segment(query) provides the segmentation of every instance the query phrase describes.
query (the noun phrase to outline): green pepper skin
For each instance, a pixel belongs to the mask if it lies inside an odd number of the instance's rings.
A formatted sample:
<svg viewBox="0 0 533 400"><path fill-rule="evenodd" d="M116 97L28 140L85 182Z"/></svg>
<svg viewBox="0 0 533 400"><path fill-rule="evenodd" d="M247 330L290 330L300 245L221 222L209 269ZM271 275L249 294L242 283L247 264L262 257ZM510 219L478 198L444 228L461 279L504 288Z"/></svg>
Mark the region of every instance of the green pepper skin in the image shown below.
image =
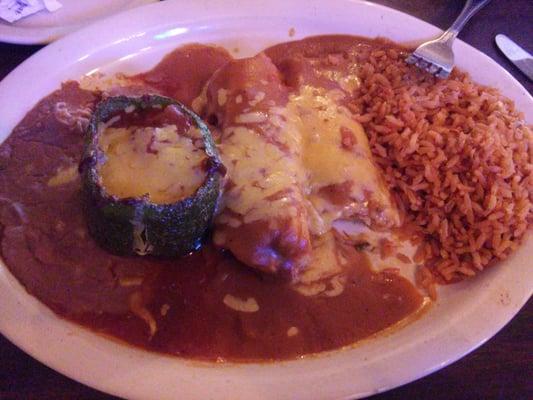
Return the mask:
<svg viewBox="0 0 533 400"><path fill-rule="evenodd" d="M82 178L83 207L86 215L89 232L99 245L111 252L120 255L151 255L165 257L176 257L185 255L199 248L212 222L221 190L224 169L209 129L198 116L180 103L166 97L154 95L147 95L140 97L111 97L99 103L90 121L86 136L84 155L80 164L80 171ZM104 161L104 154L97 144L101 125L118 113L132 107L138 110L153 108L164 108L171 105L175 106L194 123L202 135L206 156L206 178L200 187L190 196L172 204L155 204L150 202L147 197L119 198L106 192L97 171L98 163Z"/></svg>

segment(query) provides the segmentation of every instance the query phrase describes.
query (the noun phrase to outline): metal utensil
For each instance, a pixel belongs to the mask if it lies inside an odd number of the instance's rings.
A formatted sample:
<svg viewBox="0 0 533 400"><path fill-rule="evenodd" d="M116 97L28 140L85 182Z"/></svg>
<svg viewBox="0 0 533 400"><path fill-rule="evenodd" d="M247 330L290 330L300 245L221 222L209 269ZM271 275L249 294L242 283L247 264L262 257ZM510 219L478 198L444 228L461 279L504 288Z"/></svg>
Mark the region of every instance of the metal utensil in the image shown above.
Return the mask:
<svg viewBox="0 0 533 400"><path fill-rule="evenodd" d="M502 34L498 34L495 38L495 42L504 55L522 72L531 80L533 81L533 56L521 47L508 37Z"/></svg>
<svg viewBox="0 0 533 400"><path fill-rule="evenodd" d="M440 78L445 78L449 76L454 66L454 57L452 49L453 41L466 23L472 16L491 0L467 0L463 9L460 14L448 30L446 30L439 38L424 43L417 48L406 60L407 63L414 64L418 67Z"/></svg>

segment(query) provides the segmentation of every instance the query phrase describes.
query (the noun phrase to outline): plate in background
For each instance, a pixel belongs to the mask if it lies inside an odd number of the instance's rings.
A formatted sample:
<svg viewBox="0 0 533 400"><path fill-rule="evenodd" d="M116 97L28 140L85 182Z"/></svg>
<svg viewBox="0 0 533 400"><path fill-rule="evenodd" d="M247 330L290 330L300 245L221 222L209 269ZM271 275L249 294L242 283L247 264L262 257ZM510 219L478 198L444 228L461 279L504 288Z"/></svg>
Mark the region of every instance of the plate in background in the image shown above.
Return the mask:
<svg viewBox="0 0 533 400"><path fill-rule="evenodd" d="M51 42L98 19L102 18L142 5L154 2L159 0L59 0L63 7L52 13L44 10L21 19L12 23L0 19L0 42L4 42L18 44L43 44Z"/></svg>

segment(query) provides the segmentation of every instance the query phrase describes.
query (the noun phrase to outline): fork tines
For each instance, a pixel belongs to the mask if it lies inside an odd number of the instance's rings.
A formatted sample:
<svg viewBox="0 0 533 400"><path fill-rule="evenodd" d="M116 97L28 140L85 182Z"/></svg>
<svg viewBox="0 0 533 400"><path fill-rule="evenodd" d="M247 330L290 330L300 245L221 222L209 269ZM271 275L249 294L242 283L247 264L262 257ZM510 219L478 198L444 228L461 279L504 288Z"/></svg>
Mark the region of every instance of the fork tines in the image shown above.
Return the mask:
<svg viewBox="0 0 533 400"><path fill-rule="evenodd" d="M412 64L423 70L424 70L433 75L440 78L447 78L451 72L427 59L413 53L408 56L405 61L409 64Z"/></svg>

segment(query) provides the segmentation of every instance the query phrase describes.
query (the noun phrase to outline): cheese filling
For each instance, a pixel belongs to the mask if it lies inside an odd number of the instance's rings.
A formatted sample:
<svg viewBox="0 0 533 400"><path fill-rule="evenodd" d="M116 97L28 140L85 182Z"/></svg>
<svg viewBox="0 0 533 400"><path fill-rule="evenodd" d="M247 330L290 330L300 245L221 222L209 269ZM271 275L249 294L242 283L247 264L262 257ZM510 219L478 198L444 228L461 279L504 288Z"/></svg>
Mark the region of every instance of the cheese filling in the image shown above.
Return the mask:
<svg viewBox="0 0 533 400"><path fill-rule="evenodd" d="M151 202L159 204L170 204L193 194L204 180L206 174L202 167L202 162L206 157L204 151L195 145L195 138L201 138L196 128L192 128L184 135L179 134L175 125L168 125L160 128L151 127L107 128L99 135L99 145L105 156L105 161L99 168L99 175L107 192L120 198L148 196Z"/></svg>

